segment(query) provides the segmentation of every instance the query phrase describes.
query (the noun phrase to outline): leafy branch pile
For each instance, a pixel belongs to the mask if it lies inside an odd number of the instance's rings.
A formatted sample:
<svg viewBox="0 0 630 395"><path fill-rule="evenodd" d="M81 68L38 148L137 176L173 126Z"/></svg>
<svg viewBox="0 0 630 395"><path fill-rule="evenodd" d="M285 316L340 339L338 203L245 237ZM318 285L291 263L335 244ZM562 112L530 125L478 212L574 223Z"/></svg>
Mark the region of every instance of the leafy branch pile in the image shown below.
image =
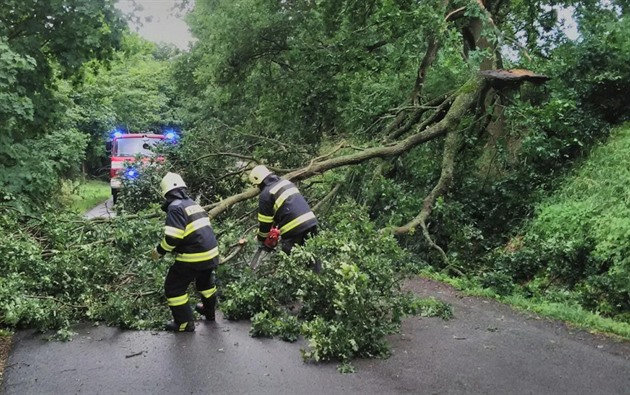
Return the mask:
<svg viewBox="0 0 630 395"><path fill-rule="evenodd" d="M220 308L228 319L252 319L251 335L256 336L274 336L293 342L301 335L309 339L310 345L303 355L306 359L348 361L356 357L374 357L387 355L385 336L398 331L403 316L418 313L451 317L450 307L439 302L419 300L402 290L403 279L410 273L409 258L391 235L377 232L364 210L352 205L345 205L324 221L329 225L303 248L297 248L290 257L280 253L275 255L254 272L244 265L227 263L218 272L221 294ZM159 213L156 206L142 213L142 218L120 216L110 221L85 221L69 213L51 213L19 223L16 214L5 212L1 215L0 253L7 257L0 265L5 275L0 280L0 325L7 327L30 327L42 330L60 329L59 335L67 336L69 326L83 319L131 329L159 329L169 317L162 291L163 278L169 264L168 259L155 262L148 259L148 252L160 237L162 220L144 218ZM222 253L237 234L232 229L235 223L226 223L221 240ZM318 276L308 267L318 258L325 268Z"/></svg>
<svg viewBox="0 0 630 395"><path fill-rule="evenodd" d="M390 234L378 232L364 210L352 204L338 205L335 212L326 219L326 228L302 247L296 247L291 255L275 254L255 272L247 270L224 288L221 309L228 319L252 318L252 327L250 333L254 336L276 336L292 342L302 335L309 340L309 348L303 351L303 358L313 360L339 360L345 363L356 357L381 357L387 355L388 349L385 337L399 330L402 318L409 314L423 313L450 318L450 306L438 302L420 300L402 289L403 280L410 272L409 257ZM310 268L315 260L319 260L324 268L320 274L314 273Z"/></svg>
<svg viewBox="0 0 630 395"><path fill-rule="evenodd" d="M114 219L110 223L88 222L70 213L48 213L38 217L31 217L22 223L19 216L11 212L2 211L0 218L0 253L5 257L0 264L0 270L4 273L0 280L0 323L3 327L49 329L67 329L70 325L79 321L90 320L127 328L141 329L158 328L168 317L161 290L163 278L168 262L155 262L148 260L147 253L158 238L161 231L161 225L158 221L119 219Z"/></svg>

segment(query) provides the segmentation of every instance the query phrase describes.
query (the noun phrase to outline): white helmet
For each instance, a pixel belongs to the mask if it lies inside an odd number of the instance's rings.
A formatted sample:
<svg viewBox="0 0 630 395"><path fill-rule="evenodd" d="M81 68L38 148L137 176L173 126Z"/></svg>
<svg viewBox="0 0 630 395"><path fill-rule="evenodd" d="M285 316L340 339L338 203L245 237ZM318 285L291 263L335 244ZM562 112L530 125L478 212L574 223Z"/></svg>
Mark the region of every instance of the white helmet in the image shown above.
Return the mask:
<svg viewBox="0 0 630 395"><path fill-rule="evenodd" d="M268 168L263 165L259 165L255 167L254 167L250 173L249 175L249 179L251 183L255 185L259 185L267 176L271 174L271 172Z"/></svg>
<svg viewBox="0 0 630 395"><path fill-rule="evenodd" d="M160 186L163 197L170 191L177 188L186 187L186 185L180 175L175 173L168 172L163 178L160 183Z"/></svg>

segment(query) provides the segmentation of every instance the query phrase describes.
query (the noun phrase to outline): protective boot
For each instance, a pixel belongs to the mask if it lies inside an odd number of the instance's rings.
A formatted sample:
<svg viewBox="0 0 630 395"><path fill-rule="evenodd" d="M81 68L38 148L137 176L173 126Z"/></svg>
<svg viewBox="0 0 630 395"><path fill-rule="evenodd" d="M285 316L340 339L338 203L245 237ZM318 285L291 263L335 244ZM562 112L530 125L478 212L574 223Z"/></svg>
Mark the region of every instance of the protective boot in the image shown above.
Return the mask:
<svg viewBox="0 0 630 395"><path fill-rule="evenodd" d="M190 321L179 324L175 322L170 322L165 325L165 330L175 332L194 332L195 328L194 321Z"/></svg>
<svg viewBox="0 0 630 395"><path fill-rule="evenodd" d="M182 332L194 332L195 329L193 313L189 304L185 302L185 304L177 306L169 306L173 315L174 321L166 324L165 328L167 331Z"/></svg>
<svg viewBox="0 0 630 395"><path fill-rule="evenodd" d="M201 297L202 303L198 303L195 307L195 311L204 316L207 321L215 321L215 312L217 300L217 296L215 294L209 298Z"/></svg>

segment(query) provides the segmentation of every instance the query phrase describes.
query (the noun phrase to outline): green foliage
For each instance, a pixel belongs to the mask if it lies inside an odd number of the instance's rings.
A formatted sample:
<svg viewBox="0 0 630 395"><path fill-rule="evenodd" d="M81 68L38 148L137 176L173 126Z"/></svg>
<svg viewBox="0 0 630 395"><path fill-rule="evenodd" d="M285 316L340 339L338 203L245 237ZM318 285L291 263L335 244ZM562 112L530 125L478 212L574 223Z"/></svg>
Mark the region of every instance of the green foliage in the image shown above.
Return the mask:
<svg viewBox="0 0 630 395"><path fill-rule="evenodd" d="M308 241L304 247L296 247L290 256L280 253L263 263L255 274L247 270L224 287L221 308L227 319L252 318L251 334L255 336L276 336L292 341L300 334L309 339L309 347L302 352L305 359L349 362L352 358L385 356L389 351L384 337L399 330L402 318L408 314L438 315L450 319L450 307L435 301L421 301L401 289L409 258L399 247L391 235L377 232L363 209L350 204L340 205L325 221L329 226L316 237ZM315 260L319 260L324 268L320 274L314 273L310 268Z"/></svg>
<svg viewBox="0 0 630 395"><path fill-rule="evenodd" d="M498 251L492 259L495 265L511 275L506 282L513 277L522 280L537 278L542 280L529 285L530 292L544 293L554 289L567 289L575 292L570 297L586 308L596 311L605 316L617 316L624 320L630 310L630 291L628 279L630 268L627 242L630 232L627 187L630 177L627 158L630 153L630 130L627 126L615 131L609 142L593 150L588 160L569 178L559 191L538 207L535 218L524 230L524 235L515 241L504 251Z"/></svg>
<svg viewBox="0 0 630 395"><path fill-rule="evenodd" d="M442 2L435 0L420 2L377 1L367 4L351 1L335 1L278 3L256 0L222 1L198 3L189 18L192 31L199 40L190 54L179 59L175 75L178 81L178 91L188 112L188 119L199 133L190 144L207 147L211 151L241 153L280 167L300 166L317 154L319 145L328 138L346 137L369 142L391 116L391 110L407 100L417 74L418 57L426 48L426 36L443 33L454 43L455 33L449 33L443 17ZM465 75L466 67L458 51L451 50L438 58L440 74L429 74L427 84L427 97L434 97L455 86Z"/></svg>
<svg viewBox="0 0 630 395"><path fill-rule="evenodd" d="M390 235L377 232L362 208L352 205L344 205L326 220L335 225L312 239L303 247L296 247L292 255L276 254L255 272L236 264L226 265L219 270L221 296L220 307L227 319L252 318L251 336L275 336L293 342L303 335L309 339L309 348L303 351L304 358L318 360L338 360L347 363L355 357L387 356L385 336L398 330L403 317L408 314L436 315L448 319L452 313L449 306L434 300L420 300L401 290L408 258ZM4 209L0 217L0 251L5 257L0 268L6 274L0 278L0 325L5 328L35 328L41 330L57 329L56 339L70 336L69 326L79 321L88 320L131 329L159 329L169 315L162 292L163 280L171 257L155 262L149 259L149 252L161 235L161 220L147 219L160 216L153 206L138 217L119 216L109 221L86 221L69 213L46 213L37 218L21 218ZM234 224L227 223L216 226L223 246L236 235ZM309 269L315 258L321 260L324 268L319 276Z"/></svg>
<svg viewBox="0 0 630 395"><path fill-rule="evenodd" d="M48 201L58 193L61 179L75 176L81 160L84 156L86 139L73 118L70 85L79 82L80 66L92 59L107 59L119 44L124 25L111 0L93 0L15 1L4 1L0 13L0 93L0 123L2 127L0 138L0 188L24 205L30 206Z"/></svg>
<svg viewBox="0 0 630 395"><path fill-rule="evenodd" d="M298 318L285 312L280 312L277 317L272 316L272 315L268 310L257 313L251 318L252 326L250 330L250 335L254 337L264 336L273 337L277 337L285 341L293 342L297 340L299 337L301 329L301 324Z"/></svg>
<svg viewBox="0 0 630 395"><path fill-rule="evenodd" d="M625 90L619 88L627 79L627 62L624 57L627 36L619 33L626 30L626 19L616 20L609 13L585 15L599 20L604 24L592 24L589 29L583 28L584 40L571 43L559 39L545 50L553 51L553 60L546 62L536 58L524 63L527 67L550 75L553 79L543 87L524 86L507 99L509 105L504 108L505 123L501 132L491 137L464 132L464 147L458 158L455 179L449 195L436 202L428 225L431 234L453 262L467 273L479 274L485 283L503 294L509 294L514 288L511 280L526 281L541 263L537 251L524 252L518 264L507 264L497 267L491 263L493 258L484 255L507 242L512 233L532 215L535 206L546 194L559 186L564 174L594 146L608 135L610 122L619 122L627 112L622 106L628 101L617 93ZM360 201L373 208L372 219L383 225L403 223L417 214L422 204L421 200L435 184L438 176L440 148L427 146L416 149L379 172L385 181L372 177L368 169L365 176L370 182L362 187ZM423 243L418 243L416 234L400 238L403 245L437 268L443 267L440 257ZM565 278L571 273L581 279L580 265L565 268ZM571 250L575 260L582 260L580 248ZM515 16L525 7L530 3L517 5L513 10ZM600 92L607 100L595 99L591 92ZM541 14L531 14L527 18L537 17ZM540 1L531 7L538 8Z"/></svg>
<svg viewBox="0 0 630 395"><path fill-rule="evenodd" d="M575 43L568 45L559 52L563 57L563 62L554 66L563 68L561 78L566 81L571 81L570 87L574 92L582 108L612 124L616 124L629 119L630 105L626 98L626 93L630 87L630 39L627 33L630 28L630 20L626 17L620 18L612 12L598 12L596 13L583 15L582 27L583 39L579 44Z"/></svg>
<svg viewBox="0 0 630 395"><path fill-rule="evenodd" d="M147 161L141 157L136 157L134 162L125 162L125 167L123 175L121 178L122 184L119 194L119 200L116 205L117 212L122 213L136 213L145 210L152 205L158 205L162 203L164 199L160 190L160 182L166 173L166 166L162 160L151 158Z"/></svg>
<svg viewBox="0 0 630 395"><path fill-rule="evenodd" d="M1 146L0 151L6 155L0 161L7 165L0 174L0 184L3 188L3 192L19 198L20 202L29 199L31 204L36 203L40 204L54 202L59 196L58 192L61 185L60 178L76 177L79 172L79 164L84 155L87 138L84 134L75 129L67 129L58 131L39 138L31 139L28 143L15 143L13 145Z"/></svg>
<svg viewBox="0 0 630 395"><path fill-rule="evenodd" d="M426 299L416 299L412 300L408 307L409 307L408 314L419 315L423 317L439 317L445 320L453 319L453 310L451 305L433 298Z"/></svg>
<svg viewBox="0 0 630 395"><path fill-rule="evenodd" d="M33 103L33 119L14 125L4 133L19 142L26 138L44 134L58 121L63 112L63 104L57 102L55 95L57 80L76 76L82 64L91 59L106 59L119 44L124 24L112 1L108 0L59 0L40 2L32 0L24 1L4 1L0 14L0 41L7 44L10 50L30 63L32 67L22 68L16 76L15 85L19 94Z"/></svg>
<svg viewBox="0 0 630 395"><path fill-rule="evenodd" d="M196 196L202 196L205 202L214 202L239 192L250 185L246 178L247 162L230 155L223 155L219 153L229 149L223 145L226 139L223 135L226 134L225 128L218 125L213 125L210 130L187 129L176 149L169 152L167 161L177 167L179 172L186 181L190 191ZM219 139L216 138L215 132L223 136ZM238 156L239 149L234 150Z"/></svg>
<svg viewBox="0 0 630 395"><path fill-rule="evenodd" d="M174 93L169 71L172 59L157 60L154 55L157 46L133 34L124 36L121 49L113 54L113 60L107 64L93 62L85 68L85 81L75 97L75 101L80 104L86 112L84 122L113 119L114 124L104 125L110 127L121 125L132 131L157 131L164 125L177 124L181 122L177 115L177 107L174 102ZM108 130L103 128L100 133Z"/></svg>
<svg viewBox="0 0 630 395"><path fill-rule="evenodd" d="M1 230L0 252L6 257L0 265L3 275L0 279L0 325L6 328L64 329L70 325L86 319L127 328L144 329L160 327L169 316L161 290L168 261L152 262L149 257L149 251L159 239L161 230L161 221L143 219L131 220L120 218L113 219L110 223L88 222L74 214L49 212L25 221L3 210L0 216Z"/></svg>
<svg viewBox="0 0 630 395"><path fill-rule="evenodd" d="M33 104L30 98L26 96L24 88L18 84L18 78L19 73L32 70L35 66L35 62L30 56L23 56L11 50L6 39L0 36L0 123L4 125L9 125L14 122L24 120L30 120L33 116Z"/></svg>
<svg viewBox="0 0 630 395"><path fill-rule="evenodd" d="M179 55L177 51L158 53L161 47L147 41L134 34L125 34L120 49L113 54L113 59L107 63L92 61L83 68L83 84L76 88L72 98L76 106L75 117L81 129L90 135L86 158L89 174L96 176L104 176L109 165L105 150L105 140L109 138L110 131L116 127L120 127L131 132L161 132L165 126L179 126L182 122L170 70L174 58Z"/></svg>

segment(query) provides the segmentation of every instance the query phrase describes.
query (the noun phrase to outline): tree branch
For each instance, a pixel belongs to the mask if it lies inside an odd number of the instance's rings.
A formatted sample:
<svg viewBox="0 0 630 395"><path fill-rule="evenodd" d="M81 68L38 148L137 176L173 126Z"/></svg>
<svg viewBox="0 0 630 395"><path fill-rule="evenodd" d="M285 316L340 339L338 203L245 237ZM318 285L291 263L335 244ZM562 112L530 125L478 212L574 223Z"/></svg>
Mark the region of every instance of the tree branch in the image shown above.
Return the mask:
<svg viewBox="0 0 630 395"><path fill-rule="evenodd" d="M194 160L196 162L205 159L209 157L222 156L226 156L233 157L244 160L258 162L255 158L248 156L245 155L228 152L220 152L216 153L212 153L200 156Z"/></svg>
<svg viewBox="0 0 630 395"><path fill-rule="evenodd" d="M442 115L444 111L448 108L455 98L455 95L451 95L445 98L440 97L431 102L429 105L435 104L439 104L434 113L428 118L418 126L417 130L420 131L424 130L426 127L437 121L438 117ZM423 113L419 111L416 115L409 120L405 125L396 130L395 130L386 137L385 141L389 141L394 140L398 138L407 132L418 122L420 118Z"/></svg>
<svg viewBox="0 0 630 395"><path fill-rule="evenodd" d="M446 266L460 275L464 274L452 265L443 249L431 238L426 222L430 216L434 205L437 198L446 194L452 183L455 163L455 156L458 151L461 144L461 140L457 131L450 131L447 135L445 140L442 167L441 175L437 183L430 193L424 199L422 208L418 216L404 226L393 228L393 234L398 235L412 232L417 226L421 227L424 238L431 248L437 250Z"/></svg>
<svg viewBox="0 0 630 395"><path fill-rule="evenodd" d="M332 190L313 207L313 211L318 212L320 208L321 208L326 204L333 199L341 187L342 183L337 183Z"/></svg>
<svg viewBox="0 0 630 395"><path fill-rule="evenodd" d="M430 216L435 202L438 197L443 195L448 189L453 178L453 173L455 161L454 158L460 143L456 131L452 131L447 134L444 146L441 175L437 183L429 194L424 199L422 208L418 216L408 223L402 226L393 228L393 233L397 235L405 234L414 231L417 226L421 226L426 238L430 245L439 250L446 262L447 260L446 255L431 239L426 228L426 219Z"/></svg>
<svg viewBox="0 0 630 395"><path fill-rule="evenodd" d="M223 258L220 259L220 264L222 265L230 261L234 258L245 248L247 244L247 240L243 238L242 238L234 245L230 246L230 248L238 247L232 251L227 257Z"/></svg>
<svg viewBox="0 0 630 395"><path fill-rule="evenodd" d="M359 163L376 158L383 158L400 155L419 145L443 135L454 129L463 115L475 104L478 91L481 85L481 81L475 77L469 80L460 90L451 107L442 120L428 128L391 145L368 148L359 152L317 162L312 162L306 167L289 172L283 178L294 181L300 181L321 174L326 171ZM252 188L243 192L224 199L208 212L211 220L223 213L235 204L257 196L259 192L259 188Z"/></svg>
<svg viewBox="0 0 630 395"><path fill-rule="evenodd" d="M415 104L419 103L419 98L422 92L426 75L428 69L436 58L439 47L439 43L434 36L430 36L428 47L422 60L419 65L414 86L411 97L411 102Z"/></svg>
<svg viewBox="0 0 630 395"><path fill-rule="evenodd" d="M466 7L461 7L457 9L452 11L445 17L445 21L450 22L456 20L460 18L464 15L464 11L466 10Z"/></svg>

